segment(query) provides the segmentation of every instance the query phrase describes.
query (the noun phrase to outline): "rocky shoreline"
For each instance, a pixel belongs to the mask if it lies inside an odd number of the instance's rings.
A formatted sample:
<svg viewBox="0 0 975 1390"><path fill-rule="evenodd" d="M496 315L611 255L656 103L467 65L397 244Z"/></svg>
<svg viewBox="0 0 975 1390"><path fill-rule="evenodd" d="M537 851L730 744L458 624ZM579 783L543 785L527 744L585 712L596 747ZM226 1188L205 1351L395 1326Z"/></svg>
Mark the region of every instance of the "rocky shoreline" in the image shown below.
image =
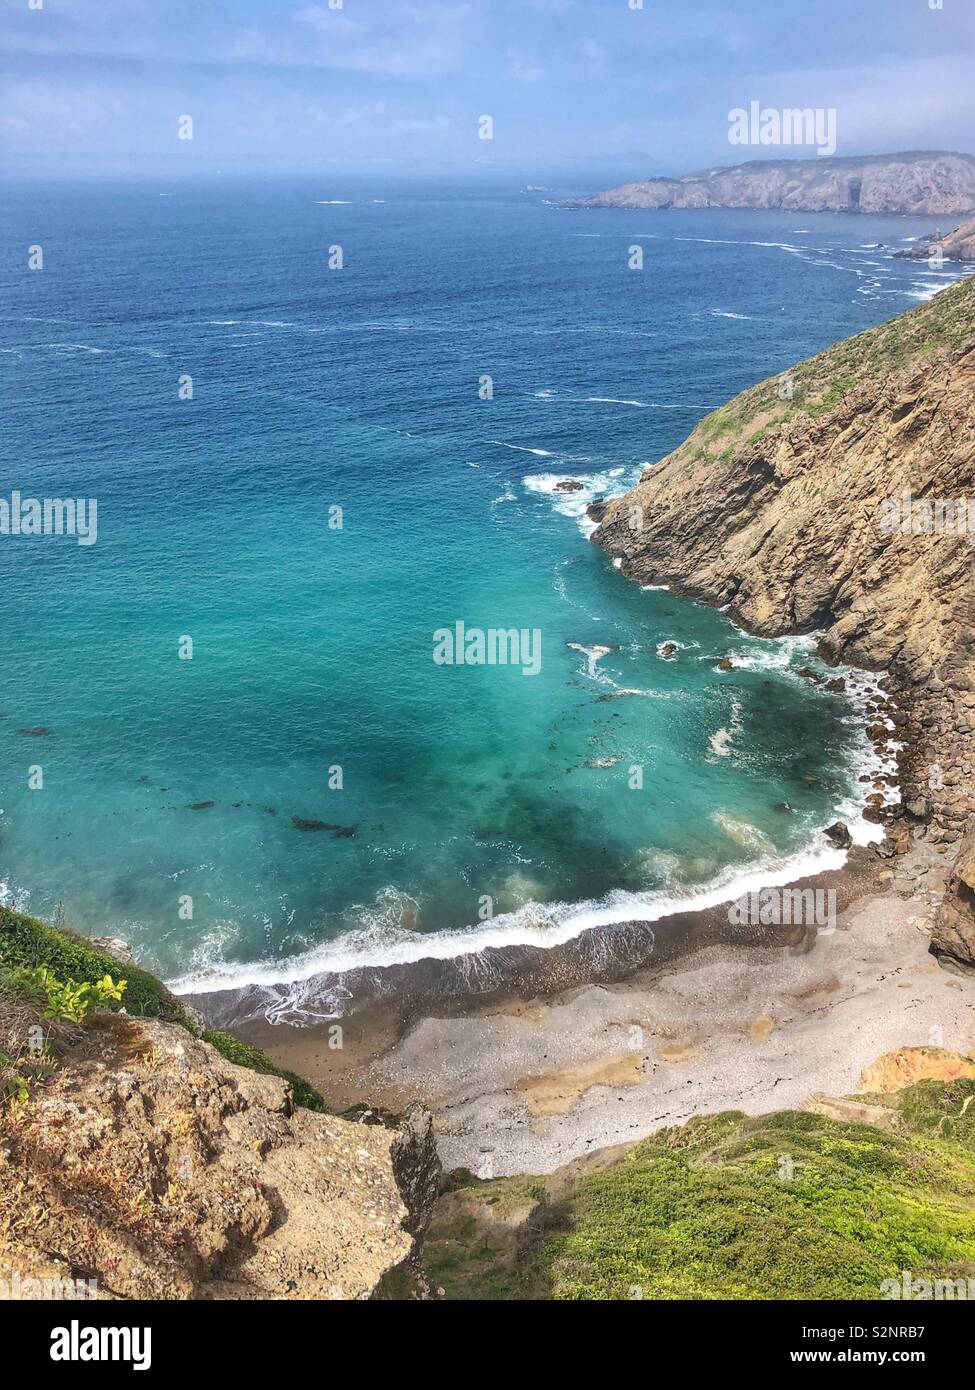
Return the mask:
<svg viewBox="0 0 975 1390"><path fill-rule="evenodd" d="M811 1089L847 1094L875 1055L904 1043L923 1046L939 1038L966 1052L975 1042L975 841L966 831L975 810L975 555L968 536L910 527L885 534L876 523L884 498L975 495L975 280L968 279L921 307L799 365L781 378L754 387L703 421L676 453L649 468L630 494L593 504L594 542L613 556L624 576L724 608L741 627L764 637L817 631L823 659L879 673L863 704L867 731L886 773L870 777L866 816L885 832L877 845L852 851L845 869L813 879L840 888L840 921L836 932L729 946L726 911L670 923L690 951L667 956L668 923L653 923L653 946L633 923L612 968L583 982L586 942L552 957L540 976L524 952L511 976L484 980L481 996L418 991L394 1019L367 1012L351 1018L352 1051L340 1060L325 1058L320 1035L250 1023L256 1041L339 1097L359 1092L396 1107L415 1089L434 1105L446 1165L476 1164L485 1145L497 1172L540 1171L708 1110L731 1106L752 1113L802 1101ZM843 679L808 675L840 691ZM829 839L844 845L844 826L835 826ZM705 1047L701 1020L714 1023Z"/></svg>

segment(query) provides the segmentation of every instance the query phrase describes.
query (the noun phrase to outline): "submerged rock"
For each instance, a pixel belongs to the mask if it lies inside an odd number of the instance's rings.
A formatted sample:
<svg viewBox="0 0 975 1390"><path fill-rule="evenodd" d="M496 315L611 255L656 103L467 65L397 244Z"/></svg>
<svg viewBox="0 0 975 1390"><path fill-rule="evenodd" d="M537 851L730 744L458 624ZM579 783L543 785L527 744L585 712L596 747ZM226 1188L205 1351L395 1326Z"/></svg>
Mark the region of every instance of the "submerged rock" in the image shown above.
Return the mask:
<svg viewBox="0 0 975 1390"><path fill-rule="evenodd" d="M295 829L305 832L331 832L335 838L348 838L354 836L357 830L355 826L344 826L312 818L305 818L297 816L291 816L292 824Z"/></svg>

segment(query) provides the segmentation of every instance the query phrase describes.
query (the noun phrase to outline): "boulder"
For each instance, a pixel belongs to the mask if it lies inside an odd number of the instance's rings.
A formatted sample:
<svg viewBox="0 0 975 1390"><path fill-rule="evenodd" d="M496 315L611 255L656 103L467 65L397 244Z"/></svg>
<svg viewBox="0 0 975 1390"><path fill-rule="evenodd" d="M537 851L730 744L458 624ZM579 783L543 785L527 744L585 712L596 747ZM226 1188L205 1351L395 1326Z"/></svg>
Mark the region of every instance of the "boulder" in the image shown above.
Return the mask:
<svg viewBox="0 0 975 1390"><path fill-rule="evenodd" d="M848 848L853 844L851 833L844 822L838 821L823 830L824 835L834 846L841 848Z"/></svg>

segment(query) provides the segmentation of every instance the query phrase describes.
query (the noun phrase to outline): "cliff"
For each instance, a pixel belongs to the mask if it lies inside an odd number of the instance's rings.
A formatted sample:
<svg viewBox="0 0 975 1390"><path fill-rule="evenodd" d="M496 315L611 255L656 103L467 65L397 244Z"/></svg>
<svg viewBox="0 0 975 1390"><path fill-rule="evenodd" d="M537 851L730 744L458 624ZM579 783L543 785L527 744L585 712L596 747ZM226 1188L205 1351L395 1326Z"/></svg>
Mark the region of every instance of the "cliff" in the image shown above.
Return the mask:
<svg viewBox="0 0 975 1390"><path fill-rule="evenodd" d="M924 238L909 248L895 253L895 258L926 260L936 257L944 260L957 261L975 261L975 219L963 223L945 236L936 235Z"/></svg>
<svg viewBox="0 0 975 1390"><path fill-rule="evenodd" d="M973 789L975 705L975 525L975 475L975 277L958 283L924 304L747 390L704 419L678 450L647 470L631 493L596 507L595 543L620 560L624 574L643 583L668 584L681 593L728 607L736 622L765 637L818 630L826 657L892 673L894 680L893 734L878 724L877 739L907 742L900 768L903 804L895 810L891 833L902 849L907 831L953 845L975 809ZM968 963L975 965L975 919L966 935Z"/></svg>
<svg viewBox="0 0 975 1390"><path fill-rule="evenodd" d="M240 1067L181 1023L99 1008L72 1022L66 994L53 1013L32 999L32 975L18 961L62 940L68 953L85 953L84 943L7 912L0 928L0 1114L0 1279L9 1287L14 1271L51 1289L70 1287L73 1280L96 1281L99 1299L365 1299L378 1294L383 1280L411 1260L438 1192L439 1168L429 1114L409 1109L399 1129L358 1123L296 1104L294 1086L256 1051L214 1034L225 1050L237 1049L250 1065ZM90 963L76 978L100 978ZM116 978L131 969L114 963ZM43 1029L43 1049L31 1045Z"/></svg>
<svg viewBox="0 0 975 1390"><path fill-rule="evenodd" d="M590 196L568 200L562 206L574 209L619 207L632 209L739 208L848 212L953 215L975 211L975 157L947 152L910 152L878 156L756 160L673 178L658 177L630 183Z"/></svg>

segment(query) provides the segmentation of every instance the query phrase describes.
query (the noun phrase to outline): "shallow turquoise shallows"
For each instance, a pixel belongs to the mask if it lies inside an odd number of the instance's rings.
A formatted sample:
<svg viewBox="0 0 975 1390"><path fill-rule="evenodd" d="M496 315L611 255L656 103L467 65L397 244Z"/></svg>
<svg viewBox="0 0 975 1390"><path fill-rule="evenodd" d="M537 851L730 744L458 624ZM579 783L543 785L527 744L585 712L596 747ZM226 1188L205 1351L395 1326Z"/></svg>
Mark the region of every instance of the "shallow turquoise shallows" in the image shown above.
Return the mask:
<svg viewBox="0 0 975 1390"><path fill-rule="evenodd" d="M119 933L167 978L202 987L446 953L486 941L563 939L588 923L654 911L820 854L819 826L854 812L865 750L854 701L823 693L795 673L810 660L808 642L765 643L737 634L724 614L628 583L586 538L585 503L623 488L734 391L926 297L952 275L890 258L889 249L930 226L930 220L747 213L566 213L519 191L277 184L8 189L3 229L5 431L0 496L97 497L98 541L0 536L0 873L5 899L81 930ZM462 620L469 627L539 630L541 667L436 665L433 634ZM44 246L44 271L25 268L30 244ZM645 246L645 270L627 269L629 246ZM328 248L339 244L345 268L329 270Z"/></svg>

